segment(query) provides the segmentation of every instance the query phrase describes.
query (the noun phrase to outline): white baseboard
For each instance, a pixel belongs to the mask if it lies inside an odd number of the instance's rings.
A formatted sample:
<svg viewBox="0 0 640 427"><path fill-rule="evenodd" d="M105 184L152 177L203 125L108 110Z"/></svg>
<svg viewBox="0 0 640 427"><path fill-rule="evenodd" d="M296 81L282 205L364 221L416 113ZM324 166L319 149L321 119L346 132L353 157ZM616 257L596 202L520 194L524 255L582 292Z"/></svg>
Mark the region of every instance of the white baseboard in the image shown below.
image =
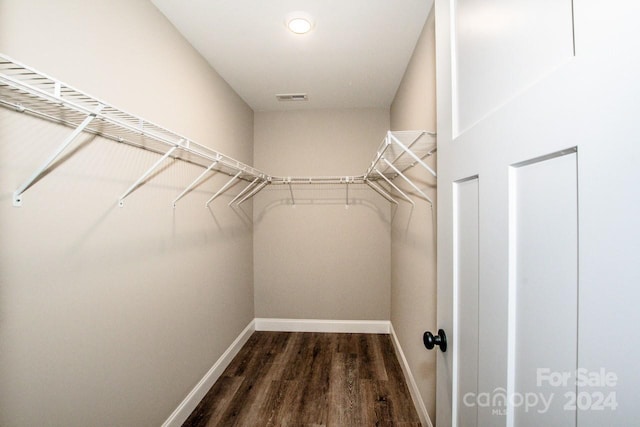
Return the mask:
<svg viewBox="0 0 640 427"><path fill-rule="evenodd" d="M409 367L409 365L400 345L399 341L392 324L390 324L390 334L402 369L412 398L422 424L425 427L433 427L432 423L420 394L416 381Z"/></svg>
<svg viewBox="0 0 640 427"><path fill-rule="evenodd" d="M264 318L255 318L255 330L260 331L297 332L313 332L336 333L369 333L390 334L390 322L374 320L369 321L353 320L333 320L311 319L286 319Z"/></svg>
<svg viewBox="0 0 640 427"><path fill-rule="evenodd" d="M197 406L234 358L250 337L255 330L255 320L252 320L222 355L205 375L191 391L176 409L162 425L162 427L180 427Z"/></svg>

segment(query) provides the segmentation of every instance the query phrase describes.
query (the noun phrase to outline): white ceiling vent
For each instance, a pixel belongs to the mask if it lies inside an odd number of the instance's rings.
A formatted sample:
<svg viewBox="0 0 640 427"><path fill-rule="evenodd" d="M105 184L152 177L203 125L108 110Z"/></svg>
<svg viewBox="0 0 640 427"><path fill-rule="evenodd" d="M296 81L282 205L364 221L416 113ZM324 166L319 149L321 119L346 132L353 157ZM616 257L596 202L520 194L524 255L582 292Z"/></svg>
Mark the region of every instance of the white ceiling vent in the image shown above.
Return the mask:
<svg viewBox="0 0 640 427"><path fill-rule="evenodd" d="M276 94L276 97L278 101L308 101L308 97L306 93L293 93L291 94Z"/></svg>

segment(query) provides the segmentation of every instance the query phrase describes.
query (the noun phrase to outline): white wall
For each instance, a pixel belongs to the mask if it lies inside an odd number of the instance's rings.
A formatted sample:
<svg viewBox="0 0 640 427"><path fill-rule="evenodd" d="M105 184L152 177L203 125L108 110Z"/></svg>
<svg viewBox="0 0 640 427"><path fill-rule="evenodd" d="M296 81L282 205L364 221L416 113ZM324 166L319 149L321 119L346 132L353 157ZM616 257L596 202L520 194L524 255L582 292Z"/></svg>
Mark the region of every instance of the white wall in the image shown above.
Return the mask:
<svg viewBox="0 0 640 427"><path fill-rule="evenodd" d="M391 247L391 320L430 417L435 425L435 376L436 372L435 351L427 352L422 343L422 333L427 330L436 333L436 205L431 209L430 204L415 196L416 205L413 209L409 204L402 202L396 212L392 224ZM391 130L407 130L422 129L436 131L435 66L435 26L433 10L427 21L391 107ZM411 176L432 200L436 202L436 179L420 167L415 167L409 172ZM416 192L396 178L396 183L409 193ZM435 168L436 159L433 155L426 163Z"/></svg>
<svg viewBox="0 0 640 427"><path fill-rule="evenodd" d="M0 114L0 426L86 425L160 426L254 316L253 293L251 203L243 205L244 212L237 213L225 206L231 194L205 210L203 203L226 178L213 177L182 200L174 212L170 201L203 169L182 163L169 164L126 200L125 208L117 208L116 200L159 156L99 138L80 137L71 156L64 156L47 175L25 193L23 208L11 207L12 193L70 133L70 129L2 108ZM248 163L252 163L253 112L204 61L149 2L124 0L60 0L53 2L30 0L1 0L0 5L0 51L91 94Z"/></svg>
<svg viewBox="0 0 640 427"><path fill-rule="evenodd" d="M350 207L346 208L346 190L345 186L319 187L315 185L293 187L295 207L291 204L291 196L287 186L269 186L255 197L254 204L254 239L255 303L256 317L379 320L389 320L390 252L389 203L366 186L349 186ZM389 114L387 109L345 109L341 110L317 110L290 112L257 112L255 116L255 166L277 176L337 175L359 175L365 172L389 125Z"/></svg>

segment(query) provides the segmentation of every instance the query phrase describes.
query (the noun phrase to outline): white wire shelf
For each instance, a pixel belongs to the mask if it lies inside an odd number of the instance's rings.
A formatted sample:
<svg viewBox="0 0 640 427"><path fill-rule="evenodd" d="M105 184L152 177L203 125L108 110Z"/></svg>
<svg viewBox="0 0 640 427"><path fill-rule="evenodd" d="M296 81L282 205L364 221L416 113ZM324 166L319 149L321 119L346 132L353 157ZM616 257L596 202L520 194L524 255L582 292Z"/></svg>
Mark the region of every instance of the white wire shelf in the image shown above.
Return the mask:
<svg viewBox="0 0 640 427"><path fill-rule="evenodd" d="M368 178L374 176L376 169L392 180L410 168L419 165L429 171L433 176L437 176L435 171L424 162L426 158L434 154L437 149L435 133L422 130L416 130L412 131L389 131L380 145L378 149L375 157L365 175Z"/></svg>
<svg viewBox="0 0 640 427"><path fill-rule="evenodd" d="M423 168L435 177L437 177L435 170L425 162L426 158L436 153L437 149L436 137L435 133L422 130L412 131L388 131L379 147L371 164L364 176L365 182L383 180L403 198L410 203L414 204L411 198L396 185L392 182L395 178L400 177L428 202L433 205L431 198L409 177L404 173L409 169L417 165Z"/></svg>
<svg viewBox="0 0 640 427"><path fill-rule="evenodd" d="M205 168L252 182L256 179L266 181L268 176L259 170L144 119L121 110L101 100L95 98L45 74L24 65L4 55L0 55L0 102L3 106L27 113L75 128L73 132L43 166L38 170L21 186L14 193L14 204L19 206L22 201L22 195L81 132L87 132L157 153L163 155L162 160L170 157L197 164ZM135 183L136 189L144 180L153 171L154 167ZM131 188L119 198L120 202L135 189Z"/></svg>
<svg viewBox="0 0 640 427"><path fill-rule="evenodd" d="M427 131L416 131L388 132L365 174L356 176L328 176L282 177L271 176L255 168L137 116L130 114L1 54L0 55L0 105L74 128L72 132L38 169L21 185L14 191L13 204L21 207L23 194L43 176L54 162L81 133L87 132L162 155L153 165L118 198L119 204L123 207L124 199L144 184L147 178L168 158L180 159L203 167L204 171L172 201L174 206L212 171L223 173L231 177L205 204L207 206L240 179L249 183L229 204L240 204L254 196L268 185L288 185L291 192L293 185L312 184L342 184L347 186L347 192L350 184L365 184L392 203L398 203L391 193L393 188L404 199L413 204L412 200L391 181L399 176L405 180L431 204L430 199L403 173L409 168L419 164L435 176L435 171L425 163L424 159L436 151L435 134Z"/></svg>

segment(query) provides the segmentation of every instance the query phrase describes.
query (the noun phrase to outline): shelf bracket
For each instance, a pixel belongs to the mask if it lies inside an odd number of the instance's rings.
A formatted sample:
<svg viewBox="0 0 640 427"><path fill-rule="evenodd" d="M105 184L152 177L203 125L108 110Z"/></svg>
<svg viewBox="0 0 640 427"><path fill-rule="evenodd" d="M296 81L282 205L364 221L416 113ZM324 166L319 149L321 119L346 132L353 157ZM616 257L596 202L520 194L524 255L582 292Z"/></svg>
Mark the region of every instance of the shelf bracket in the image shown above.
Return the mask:
<svg viewBox="0 0 640 427"><path fill-rule="evenodd" d="M193 188L194 188L197 183L210 171L211 171L213 167L217 164L218 164L219 160L216 160L208 167L191 183L186 187L184 191L179 194L173 201L172 204L174 208L176 207L176 203Z"/></svg>
<svg viewBox="0 0 640 427"><path fill-rule="evenodd" d="M376 157L375 158L372 162L369 168L365 174L364 179L367 180L374 170L382 157L383 157L388 148L391 143L390 141L389 134L391 132L387 132L387 134L384 139L384 144L383 145L384 147L376 153Z"/></svg>
<svg viewBox="0 0 640 427"><path fill-rule="evenodd" d="M413 206L415 206L415 202L404 192L389 179L376 168L374 168L375 172L393 188L398 192L400 193L402 197L406 200Z"/></svg>
<svg viewBox="0 0 640 427"><path fill-rule="evenodd" d="M433 203L431 199L415 184L390 162L385 158L383 158L383 159L387 165L391 168L404 180L410 185L421 195L433 206Z"/></svg>
<svg viewBox="0 0 640 427"><path fill-rule="evenodd" d="M366 184L383 197L390 202L394 203L394 204L398 205L398 202L390 195L383 189L379 186L375 184L371 181L367 179L365 182Z"/></svg>
<svg viewBox="0 0 640 427"><path fill-rule="evenodd" d="M288 178L287 181L289 187L291 198L292 205L295 206L295 201L293 191L292 189L291 178Z"/></svg>
<svg viewBox="0 0 640 427"><path fill-rule="evenodd" d="M104 105L99 105L92 113L87 116L79 126L75 128L73 132L69 135L53 154L49 157L45 163L30 176L31 177L13 192L13 205L19 208L22 204L22 194L36 182L41 177L60 155L84 130L104 107Z"/></svg>
<svg viewBox="0 0 640 427"><path fill-rule="evenodd" d="M118 205L123 208L124 204L124 199L136 189L153 171L179 147L178 145L173 147L166 153L155 163L132 185L119 197L118 201Z"/></svg>
<svg viewBox="0 0 640 427"><path fill-rule="evenodd" d="M205 203L205 207L208 207L211 202L230 187L236 180L240 175L243 171L238 171L228 182Z"/></svg>
<svg viewBox="0 0 640 427"><path fill-rule="evenodd" d="M240 198L250 190L256 183L256 182L260 180L260 177L257 177L249 184L228 203L228 206L231 206L234 202Z"/></svg>
<svg viewBox="0 0 640 427"><path fill-rule="evenodd" d="M248 194L237 203L237 207L238 206L261 191L265 186L269 184L269 180L265 180L262 182Z"/></svg>
<svg viewBox="0 0 640 427"><path fill-rule="evenodd" d="M421 159L407 147L403 144L391 133L388 134L393 141L398 146L418 163L435 177L437 177L436 172Z"/></svg>
<svg viewBox="0 0 640 427"><path fill-rule="evenodd" d="M346 199L345 208L348 208L349 204L349 177L346 177Z"/></svg>

